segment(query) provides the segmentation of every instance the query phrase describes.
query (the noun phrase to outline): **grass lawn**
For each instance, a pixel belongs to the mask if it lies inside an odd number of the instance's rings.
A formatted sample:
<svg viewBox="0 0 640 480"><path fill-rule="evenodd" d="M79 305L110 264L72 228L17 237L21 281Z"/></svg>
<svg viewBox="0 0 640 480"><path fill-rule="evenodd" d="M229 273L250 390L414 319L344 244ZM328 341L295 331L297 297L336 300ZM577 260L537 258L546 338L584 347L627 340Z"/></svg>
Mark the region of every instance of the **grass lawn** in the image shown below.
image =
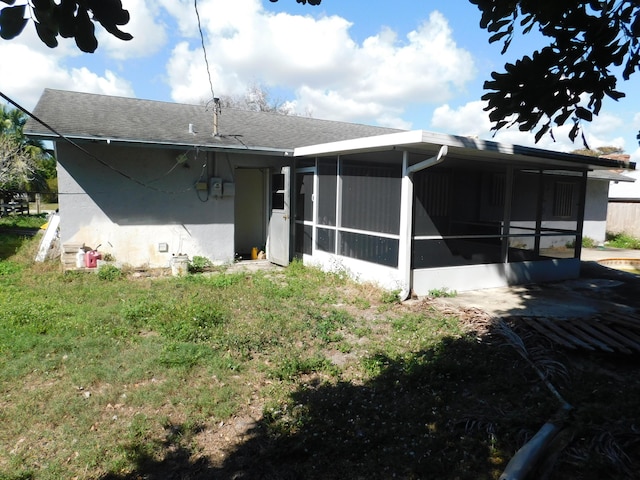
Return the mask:
<svg viewBox="0 0 640 480"><path fill-rule="evenodd" d="M398 304L391 295L370 285L356 285L340 274L325 274L295 262L286 269L251 273L217 273L174 277L62 272L58 262L34 264L38 238L19 240L11 253L0 256L0 479L202 479L206 478L335 479L497 479L512 456L558 409L558 403L540 381L530 365L494 331L491 321L477 312L443 310L435 299ZM640 440L637 410L640 388L637 377L621 386L597 357L551 379L577 410L552 478L610 479L637 478ZM567 360L556 351L547 364Z"/></svg>

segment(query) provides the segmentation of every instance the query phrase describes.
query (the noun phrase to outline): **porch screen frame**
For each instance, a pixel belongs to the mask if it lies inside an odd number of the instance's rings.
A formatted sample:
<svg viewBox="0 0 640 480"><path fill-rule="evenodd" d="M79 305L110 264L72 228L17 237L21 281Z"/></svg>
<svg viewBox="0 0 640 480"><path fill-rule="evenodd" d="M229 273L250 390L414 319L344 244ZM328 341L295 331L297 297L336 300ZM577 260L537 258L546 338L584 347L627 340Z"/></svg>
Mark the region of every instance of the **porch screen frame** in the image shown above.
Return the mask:
<svg viewBox="0 0 640 480"><path fill-rule="evenodd" d="M456 232L451 223L431 222L436 231L425 234L416 233L415 228L422 223L417 218L417 207L426 208L425 199L430 198L428 192L419 191L428 184L424 182L415 185L412 242L412 269L438 268L452 266L484 264L518 263L524 261L542 261L560 258L579 258L584 217L587 172L579 170L555 169L501 164L497 162L488 162L485 168L476 168L477 195L491 195L488 185L483 184L482 176L494 170L505 174L505 200L501 219L490 221L498 231L491 233L468 231ZM544 203L547 199L544 189L555 182L570 182L575 184L575 203L577 209L570 219L543 215ZM519 217L515 209L517 196L516 177L520 174L520 181L526 174L532 174L538 185L528 192L535 195L530 203L531 212L525 217ZM478 163L470 162L454 167L448 166L444 166L422 173L441 175L449 171L451 190L448 194L452 198L460 194L461 185L455 175L464 175L466 164L478 167ZM464 220L456 215L456 207L452 205L448 222ZM499 246L499 252L493 246L493 253L481 246L485 241ZM480 225L485 214L479 210L475 215L470 213L470 219L477 218ZM553 247L555 237L561 243L568 239L563 249ZM523 239L529 239L520 248L515 242ZM562 226L562 222L573 222L573 227ZM470 249L465 255L465 246ZM473 194L466 200L471 201Z"/></svg>
<svg viewBox="0 0 640 480"><path fill-rule="evenodd" d="M314 197L313 242L312 256L320 252L394 268L398 268L399 258L400 228L400 208L402 173L402 163L391 160L383 164L393 174L388 177L371 175L372 181L384 186L382 190L378 189L381 194L385 194L384 185L388 187L386 192L397 197L394 201L397 206L397 213L393 214L395 218L385 218L381 225L391 231L381 232L373 229L345 226L345 189L350 182L357 189L368 175L359 176L352 182L345 178L345 165L361 165L363 169L381 169L373 163L369 164L361 159L350 159L349 155L343 156L329 157L336 164L335 177L335 222L321 222L319 211L326 195L321 189L323 162L328 162L329 158L317 157L315 170ZM326 238L332 244L330 249L318 243L322 238ZM355 201L363 201L355 191L350 194ZM371 215L375 222L380 212L375 212ZM352 211L348 214L352 220L357 212ZM359 208L367 209L367 204L359 204ZM389 228L389 222L398 224ZM324 232L332 232L329 236Z"/></svg>

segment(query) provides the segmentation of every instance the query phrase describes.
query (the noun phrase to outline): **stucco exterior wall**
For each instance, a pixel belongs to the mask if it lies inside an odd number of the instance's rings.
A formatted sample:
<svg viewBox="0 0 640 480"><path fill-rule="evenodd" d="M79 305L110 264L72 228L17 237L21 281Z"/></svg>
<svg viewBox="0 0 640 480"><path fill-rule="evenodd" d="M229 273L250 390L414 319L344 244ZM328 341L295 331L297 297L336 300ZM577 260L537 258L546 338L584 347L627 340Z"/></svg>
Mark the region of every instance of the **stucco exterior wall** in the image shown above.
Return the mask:
<svg viewBox="0 0 640 480"><path fill-rule="evenodd" d="M614 233L626 233L638 237L640 236L640 171L632 171L628 172L624 172L624 175L635 179L635 182L615 182L611 183L609 194L609 198L614 200L608 204L607 221L607 231Z"/></svg>
<svg viewBox="0 0 640 480"><path fill-rule="evenodd" d="M585 216L583 226L583 237L588 237L592 239L597 243L604 243L607 229L607 209L609 190L609 182L604 180L597 180L591 179L587 181L585 208Z"/></svg>
<svg viewBox="0 0 640 480"><path fill-rule="evenodd" d="M180 156L184 151L169 149L153 149L110 145L104 144L85 146L96 157L91 157L67 144L57 145L61 242L66 243L81 243L90 248L100 247L100 252L113 254L118 263L153 268L168 267L174 254L199 255L218 263L232 262L234 258L234 196L214 198L206 191L197 190L195 186L198 181L208 182L211 177L221 178L225 182L232 183L232 172L230 159L216 159L211 153L186 151L186 161ZM165 243L167 251L160 251Z"/></svg>
<svg viewBox="0 0 640 480"><path fill-rule="evenodd" d="M610 188L609 197L612 198L640 199L640 169L635 171L625 171L623 174L628 177L635 179L635 182L612 182Z"/></svg>

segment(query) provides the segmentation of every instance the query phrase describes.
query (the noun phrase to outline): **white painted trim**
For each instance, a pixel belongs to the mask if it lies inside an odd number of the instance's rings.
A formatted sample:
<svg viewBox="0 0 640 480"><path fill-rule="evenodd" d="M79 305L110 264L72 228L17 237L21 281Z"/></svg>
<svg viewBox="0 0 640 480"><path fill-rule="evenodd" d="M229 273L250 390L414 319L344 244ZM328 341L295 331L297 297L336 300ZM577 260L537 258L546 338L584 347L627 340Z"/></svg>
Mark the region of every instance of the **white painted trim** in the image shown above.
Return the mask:
<svg viewBox="0 0 640 480"><path fill-rule="evenodd" d="M365 137L354 139L296 148L294 151L294 156L309 156L327 154L353 153L359 150L370 150L378 148L388 149L389 147L416 144L423 142L423 130L409 131L382 135L370 137Z"/></svg>
<svg viewBox="0 0 640 480"><path fill-rule="evenodd" d="M506 157L513 161L520 162L524 161L528 162L532 161L550 165L564 166L568 168L616 169L621 168L635 171L635 162L628 163L606 159L518 145L506 144L469 137L457 136L418 130L408 131L321 144L295 148L293 155L297 157L302 156L321 156L346 154L397 149L401 150L411 148L430 150L444 146L460 149L469 157Z"/></svg>

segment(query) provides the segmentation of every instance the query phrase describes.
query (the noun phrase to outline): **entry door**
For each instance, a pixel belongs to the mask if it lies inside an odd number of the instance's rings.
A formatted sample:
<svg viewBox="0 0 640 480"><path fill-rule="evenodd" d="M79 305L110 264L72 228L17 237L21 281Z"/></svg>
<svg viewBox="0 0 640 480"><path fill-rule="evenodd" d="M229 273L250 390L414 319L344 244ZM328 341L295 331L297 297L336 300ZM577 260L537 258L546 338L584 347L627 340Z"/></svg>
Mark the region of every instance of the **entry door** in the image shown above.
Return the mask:
<svg viewBox="0 0 640 480"><path fill-rule="evenodd" d="M267 259L276 265L287 266L290 261L290 229L291 225L290 212L290 167L286 166L272 172L271 177L271 210L268 233Z"/></svg>

